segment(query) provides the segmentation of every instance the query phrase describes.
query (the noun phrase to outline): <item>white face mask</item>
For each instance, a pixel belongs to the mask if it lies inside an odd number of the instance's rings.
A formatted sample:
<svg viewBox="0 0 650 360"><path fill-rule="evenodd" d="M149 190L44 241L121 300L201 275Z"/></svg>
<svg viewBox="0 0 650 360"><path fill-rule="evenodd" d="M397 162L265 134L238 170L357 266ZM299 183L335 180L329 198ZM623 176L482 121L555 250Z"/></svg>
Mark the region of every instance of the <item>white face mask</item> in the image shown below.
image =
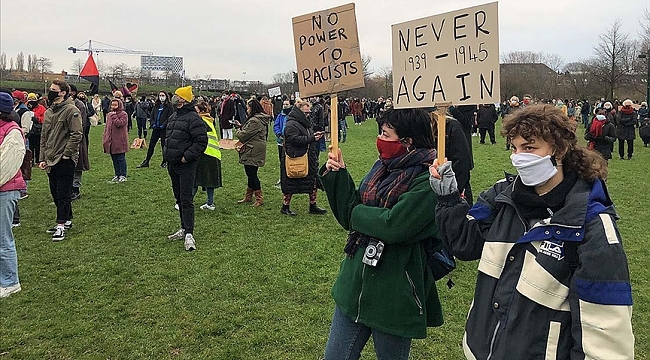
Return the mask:
<svg viewBox="0 0 650 360"><path fill-rule="evenodd" d="M517 170L523 184L527 186L536 186L545 183L555 175L558 171L556 166L550 155L542 157L538 155L529 153L521 153L517 154L511 154L511 160L513 165Z"/></svg>
<svg viewBox="0 0 650 360"><path fill-rule="evenodd" d="M166 96L159 96L159 100L162 102L165 102L166 98Z"/></svg>

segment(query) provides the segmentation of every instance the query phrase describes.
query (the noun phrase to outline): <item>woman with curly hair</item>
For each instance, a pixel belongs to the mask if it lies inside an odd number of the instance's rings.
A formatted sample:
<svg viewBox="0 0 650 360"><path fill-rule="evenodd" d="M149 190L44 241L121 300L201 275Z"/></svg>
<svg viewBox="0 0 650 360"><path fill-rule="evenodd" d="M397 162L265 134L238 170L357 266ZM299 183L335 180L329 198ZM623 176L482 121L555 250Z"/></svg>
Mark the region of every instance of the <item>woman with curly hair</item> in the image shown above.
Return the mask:
<svg viewBox="0 0 650 360"><path fill-rule="evenodd" d="M498 182L480 195L472 209L459 195L451 163L432 164L430 181L434 192L439 195L435 213L440 238L458 258L465 261L480 260L474 297L468 316L463 344L465 356L470 359L562 359L575 358L634 359L634 338L631 325L632 297L627 260L616 224L618 216L606 188L607 164L599 154L579 145L566 115L559 109L549 105L537 105L524 108L505 119L501 134L511 141L513 149L511 160L518 173Z"/></svg>

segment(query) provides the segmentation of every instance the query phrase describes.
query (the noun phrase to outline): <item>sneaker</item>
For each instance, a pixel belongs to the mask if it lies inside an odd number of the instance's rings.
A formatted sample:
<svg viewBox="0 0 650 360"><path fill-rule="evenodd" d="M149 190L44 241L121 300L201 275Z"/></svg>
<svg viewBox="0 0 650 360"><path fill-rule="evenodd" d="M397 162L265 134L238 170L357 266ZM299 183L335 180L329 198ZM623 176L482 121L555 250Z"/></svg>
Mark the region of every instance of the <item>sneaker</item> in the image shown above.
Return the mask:
<svg viewBox="0 0 650 360"><path fill-rule="evenodd" d="M81 196L80 192L76 191L73 191L71 197L71 201L74 201L80 198L81 198Z"/></svg>
<svg viewBox="0 0 650 360"><path fill-rule="evenodd" d="M126 182L127 180L126 176L122 176L118 177L118 178L117 182L120 183Z"/></svg>
<svg viewBox="0 0 650 360"><path fill-rule="evenodd" d="M180 209L179 205L177 202L174 206L174 207L178 212Z"/></svg>
<svg viewBox="0 0 650 360"><path fill-rule="evenodd" d="M29 196L27 192L21 192L21 194L19 200L21 200L25 199Z"/></svg>
<svg viewBox="0 0 650 360"><path fill-rule="evenodd" d="M185 231L184 229L180 229L176 232L168 236L168 240L172 241L175 240L183 239L185 236Z"/></svg>
<svg viewBox="0 0 650 360"><path fill-rule="evenodd" d="M22 224L19 222L17 223L12 223L11 227L13 228L18 227Z"/></svg>
<svg viewBox="0 0 650 360"><path fill-rule="evenodd" d="M65 239L65 227L56 226L58 227L56 229L52 236L52 241L61 241Z"/></svg>
<svg viewBox="0 0 650 360"><path fill-rule="evenodd" d="M207 204L207 203L200 206L200 209L205 210L209 210L214 211L216 207L215 206L214 204Z"/></svg>
<svg viewBox="0 0 650 360"><path fill-rule="evenodd" d="M65 223L64 224L64 229L67 230L71 229L72 225L72 223L73 222L69 221ZM48 233L52 234L56 232L57 227L55 224L55 226L45 231Z"/></svg>
<svg viewBox="0 0 650 360"><path fill-rule="evenodd" d="M113 184L118 182L119 177L117 176L115 176L110 180L108 182Z"/></svg>
<svg viewBox="0 0 650 360"><path fill-rule="evenodd" d="M20 283L17 283L17 284L9 286L10 287L0 287L0 298L5 298L13 294L21 291L21 287Z"/></svg>
<svg viewBox="0 0 650 360"><path fill-rule="evenodd" d="M160 167L163 168L167 168L167 162L162 162L164 163L161 163Z"/></svg>
<svg viewBox="0 0 650 360"><path fill-rule="evenodd" d="M195 241L193 235L188 233L188 234L185 235L184 246L185 246L185 250L188 251L196 250Z"/></svg>

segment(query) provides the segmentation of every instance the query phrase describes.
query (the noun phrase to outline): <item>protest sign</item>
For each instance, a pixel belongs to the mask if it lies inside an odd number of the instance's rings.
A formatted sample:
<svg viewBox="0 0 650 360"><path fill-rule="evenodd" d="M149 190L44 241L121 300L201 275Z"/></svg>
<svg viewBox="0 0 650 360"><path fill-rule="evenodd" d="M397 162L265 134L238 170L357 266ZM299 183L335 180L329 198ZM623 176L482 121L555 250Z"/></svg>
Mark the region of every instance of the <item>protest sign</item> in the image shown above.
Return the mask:
<svg viewBox="0 0 650 360"><path fill-rule="evenodd" d="M355 5L352 3L292 18L298 78L300 94L305 97L327 94L364 87L364 83L355 12Z"/></svg>
<svg viewBox="0 0 650 360"><path fill-rule="evenodd" d="M281 94L281 89L278 85L278 87L269 88L268 90L268 94L270 98L274 97L282 95Z"/></svg>
<svg viewBox="0 0 650 360"><path fill-rule="evenodd" d="M454 105L491 103L500 102L498 10L497 2L486 4L398 24L392 26L394 108L431 107L438 103L453 103Z"/></svg>

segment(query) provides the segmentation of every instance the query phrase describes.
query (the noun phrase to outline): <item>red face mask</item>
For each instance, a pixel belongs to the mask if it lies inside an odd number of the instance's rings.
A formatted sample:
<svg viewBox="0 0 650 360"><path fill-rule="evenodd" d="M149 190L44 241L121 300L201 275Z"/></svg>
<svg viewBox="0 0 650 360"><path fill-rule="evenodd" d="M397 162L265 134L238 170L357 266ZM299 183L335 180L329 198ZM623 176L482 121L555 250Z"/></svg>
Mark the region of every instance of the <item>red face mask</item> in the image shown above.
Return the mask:
<svg viewBox="0 0 650 360"><path fill-rule="evenodd" d="M407 149L402 144L400 141L387 141L382 139L378 137L377 140L377 150L378 148L380 158L386 160L396 158L407 153Z"/></svg>

